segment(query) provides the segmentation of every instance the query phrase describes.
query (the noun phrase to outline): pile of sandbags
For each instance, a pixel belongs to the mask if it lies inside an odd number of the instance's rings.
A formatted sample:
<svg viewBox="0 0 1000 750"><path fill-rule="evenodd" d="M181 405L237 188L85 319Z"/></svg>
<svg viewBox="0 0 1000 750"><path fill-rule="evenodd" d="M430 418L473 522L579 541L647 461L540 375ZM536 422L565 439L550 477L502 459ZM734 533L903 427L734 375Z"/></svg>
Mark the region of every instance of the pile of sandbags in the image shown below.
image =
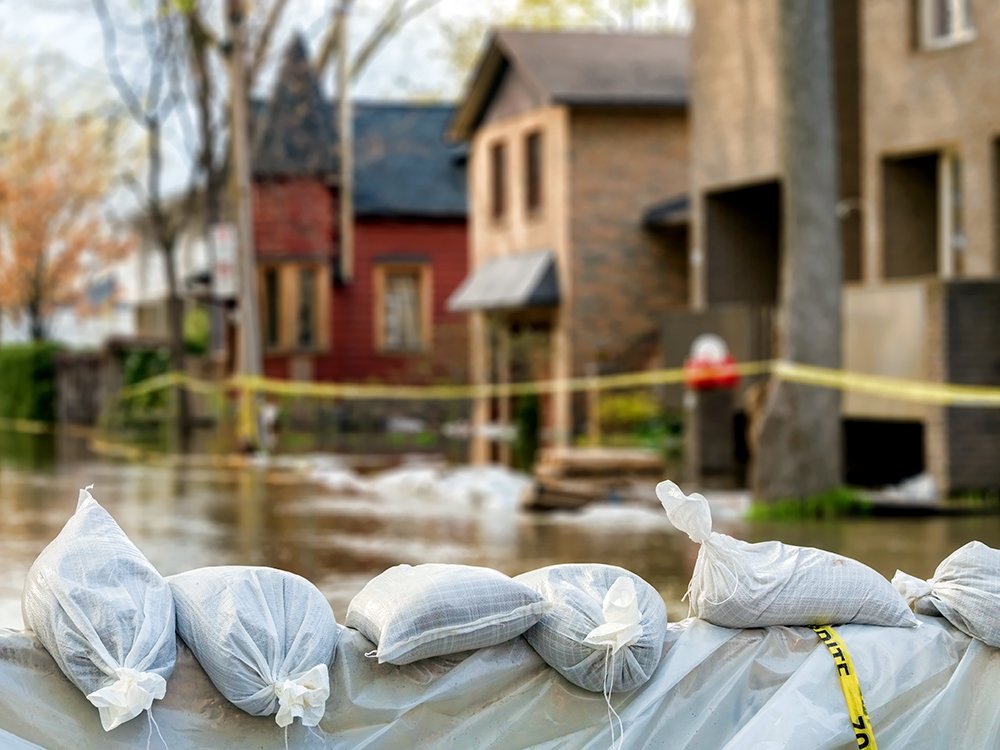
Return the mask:
<svg viewBox="0 0 1000 750"><path fill-rule="evenodd" d="M185 642L221 694L245 713L274 717L286 729L297 717L307 727L322 721L331 692L330 671L342 632L325 598L308 580L271 568L235 566L198 569L163 579L86 489L82 490L75 515L32 565L23 593L24 619L69 679L98 707L105 731L134 718L164 696L175 661L175 632ZM372 579L349 605L346 623L374 645L367 655L381 664L398 665L490 647L523 636L544 661L575 686L604 695L611 715L610 694L635 690L650 679L666 653L667 611L661 596L630 570L599 564L554 565L512 578L489 568L461 565L397 565ZM701 546L688 590L691 616L728 628L856 623L910 627L918 624L911 610L942 615L963 631L993 646L1000 645L1000 552L972 542L945 559L928 582L898 572L893 584L860 562L817 549L789 546L776 541L751 544L714 532L706 498L687 494L667 480L655 489L671 522Z"/></svg>
<svg viewBox="0 0 1000 750"><path fill-rule="evenodd" d="M340 631L327 601L311 583L290 573L261 567L224 567L195 570L164 580L89 492L89 488L80 492L77 509L58 536L45 548L30 568L21 601L25 622L65 674L98 709L106 732L150 709L154 700L163 699L176 659L176 634L187 644L220 692L233 704L253 715L276 715L277 724L287 727L297 716L306 727L316 725L324 714L329 691L329 672Z"/></svg>

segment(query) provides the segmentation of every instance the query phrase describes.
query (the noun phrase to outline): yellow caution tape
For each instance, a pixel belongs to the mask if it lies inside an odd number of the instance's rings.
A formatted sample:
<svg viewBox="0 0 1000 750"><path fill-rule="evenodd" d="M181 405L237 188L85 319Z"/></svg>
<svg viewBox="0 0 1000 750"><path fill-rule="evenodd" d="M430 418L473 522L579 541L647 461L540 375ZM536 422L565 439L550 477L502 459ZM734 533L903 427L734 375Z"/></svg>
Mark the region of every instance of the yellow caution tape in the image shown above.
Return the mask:
<svg viewBox="0 0 1000 750"><path fill-rule="evenodd" d="M841 688L843 693L859 750L877 750L877 746L871 720L865 706L862 692L851 657L845 643L831 626L811 626L833 658Z"/></svg>
<svg viewBox="0 0 1000 750"><path fill-rule="evenodd" d="M237 376L221 382L205 381L183 374L169 372L121 390L120 398L128 399L165 388L180 387L206 394L235 390L280 396L327 399L414 400L456 400L567 392L620 390L641 387L682 384L685 380L684 368L669 368L642 372L554 380L508 383L415 386L380 384L300 382L259 377ZM779 360L739 363L733 368L742 377L770 374L784 381L940 406L1000 407L1000 387L939 383L851 372Z"/></svg>
<svg viewBox="0 0 1000 750"><path fill-rule="evenodd" d="M776 377L787 381L885 397L890 399L912 401L931 405L960 406L1000 407L1000 387L939 383L857 373L777 360L771 364L771 370Z"/></svg>
<svg viewBox="0 0 1000 750"><path fill-rule="evenodd" d="M242 434L251 434L255 427L245 394L260 394L300 398L363 400L466 400L561 392L608 391L645 387L684 384L686 371L682 368L668 368L643 372L512 383L437 385L418 386L327 382L302 382L246 376L237 376L221 381L206 381L178 372L165 373L121 389L117 398L124 401L164 389L179 388L206 395L220 395L230 391L240 395L239 420ZM732 367L742 378L769 374L788 382L940 406L1000 408L1000 387L939 383L858 373L779 360L740 363ZM39 434L54 431L56 425L37 421L0 418L0 429ZM94 434L94 429L63 426L62 431L75 430L81 434Z"/></svg>

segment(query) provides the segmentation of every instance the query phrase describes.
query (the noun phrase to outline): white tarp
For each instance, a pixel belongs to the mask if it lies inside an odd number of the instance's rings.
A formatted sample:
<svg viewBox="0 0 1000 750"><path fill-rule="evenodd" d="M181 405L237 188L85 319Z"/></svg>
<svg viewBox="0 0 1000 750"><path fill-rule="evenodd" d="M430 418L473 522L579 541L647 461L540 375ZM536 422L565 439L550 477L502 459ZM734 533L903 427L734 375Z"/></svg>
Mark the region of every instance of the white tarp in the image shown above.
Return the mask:
<svg viewBox="0 0 1000 750"><path fill-rule="evenodd" d="M522 638L466 655L428 660L404 666L381 665L364 655L372 646L355 631L347 629L338 647L330 675L331 695L324 720L314 729L289 727L289 748L582 748L604 750L612 745L603 696L576 688L545 665ZM857 747L830 655L810 629L777 627L737 631L690 620L669 627L666 655L648 683L633 692L611 697L624 726L624 747L703 748L707 750L853 750ZM1000 680L1000 652L962 634L940 618L922 617L916 629L844 624L837 629L852 654L880 749L997 748L1000 744L1000 713L996 709ZM145 748L151 733L146 721L134 721L105 734L91 705L60 673L49 656L25 633L0 629L0 747ZM223 701L186 649L179 646L177 666L164 699L154 705L153 716L168 748L252 748L282 750L285 734L267 717L251 717ZM164 747L154 731L150 748Z"/></svg>

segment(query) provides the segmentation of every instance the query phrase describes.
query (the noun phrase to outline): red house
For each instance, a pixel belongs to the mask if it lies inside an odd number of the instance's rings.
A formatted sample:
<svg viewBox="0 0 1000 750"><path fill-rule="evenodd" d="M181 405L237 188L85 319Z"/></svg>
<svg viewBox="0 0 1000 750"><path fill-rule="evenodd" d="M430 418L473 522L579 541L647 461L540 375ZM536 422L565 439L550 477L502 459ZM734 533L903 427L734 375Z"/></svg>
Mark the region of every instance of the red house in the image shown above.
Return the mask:
<svg viewBox="0 0 1000 750"><path fill-rule="evenodd" d="M288 49L272 100L255 105L254 150L254 219L265 374L286 379L361 382L426 383L467 379L467 330L463 315L447 312L446 301L467 274L467 240L464 150L448 143L444 136L454 108L442 105L361 103L354 104L355 164L355 241L353 277L345 282L340 275L335 107L324 98L301 41L297 38Z"/></svg>

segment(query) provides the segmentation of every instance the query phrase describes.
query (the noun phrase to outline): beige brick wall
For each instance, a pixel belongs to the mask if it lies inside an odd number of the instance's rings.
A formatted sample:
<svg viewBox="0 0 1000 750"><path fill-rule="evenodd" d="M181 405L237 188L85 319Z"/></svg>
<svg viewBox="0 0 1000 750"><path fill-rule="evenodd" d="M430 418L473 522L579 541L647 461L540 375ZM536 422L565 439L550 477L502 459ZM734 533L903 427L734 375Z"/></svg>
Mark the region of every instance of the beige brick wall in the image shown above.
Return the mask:
<svg viewBox="0 0 1000 750"><path fill-rule="evenodd" d="M691 171L692 223L691 248L692 272L691 301L697 308L707 305L707 283L704 259L706 230L703 204L705 192L777 179L781 171L779 147L781 143L777 27L777 0L694 0L693 7L695 18L692 32Z"/></svg>
<svg viewBox="0 0 1000 750"><path fill-rule="evenodd" d="M687 192L689 175L688 148L688 121L686 111L581 110L572 111L569 124L570 231L572 263L571 329L574 373L582 374L588 364L613 359L642 337L659 330L662 314L672 307L686 307L688 294L682 268L671 255L686 252L685 248L667 248L640 225L643 212L649 205Z"/></svg>
<svg viewBox="0 0 1000 750"><path fill-rule="evenodd" d="M470 268L477 268L490 259L528 251L547 249L554 250L558 258L561 276L565 275L568 240L568 200L566 166L568 130L568 113L562 106L548 106L485 124L473 136L469 163L470 233ZM526 209L525 168L525 137L536 130L543 136L542 209L535 215L529 216ZM498 220L492 216L491 149L497 143L505 144L507 152L507 172L506 215Z"/></svg>
<svg viewBox="0 0 1000 750"><path fill-rule="evenodd" d="M996 172L995 142L1000 135L1000 4L994 0L969 0L977 36L970 42L939 50L922 49L916 42L914 15L918 0L865 0L862 4L864 35L862 53L863 60L864 228L867 248L864 260L869 280L882 278L884 229L882 214L881 159L885 156L946 149L956 150L963 162L962 190L968 247L965 268L969 276L984 276L1000 272L996 215L1000 180Z"/></svg>

